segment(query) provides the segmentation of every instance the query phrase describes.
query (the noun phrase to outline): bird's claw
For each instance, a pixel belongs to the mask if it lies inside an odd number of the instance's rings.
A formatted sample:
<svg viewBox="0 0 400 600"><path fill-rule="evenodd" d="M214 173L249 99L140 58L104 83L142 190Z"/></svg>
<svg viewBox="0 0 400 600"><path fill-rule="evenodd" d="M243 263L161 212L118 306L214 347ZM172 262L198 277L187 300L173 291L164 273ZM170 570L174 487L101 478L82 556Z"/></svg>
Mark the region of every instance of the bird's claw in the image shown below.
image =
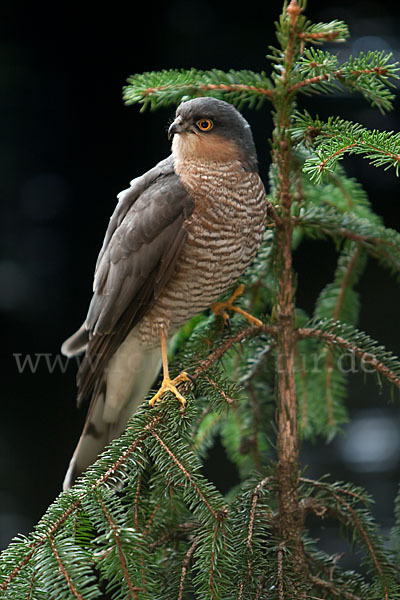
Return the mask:
<svg viewBox="0 0 400 600"><path fill-rule="evenodd" d="M163 395L167 392L172 392L179 401L183 408L186 404L186 400L184 396L180 393L176 386L180 383L192 381L190 377L187 373L183 371L176 377L172 380L168 377L164 377L163 381L160 388L156 394L149 400L149 404L153 407L156 402L160 400Z"/></svg>
<svg viewBox="0 0 400 600"><path fill-rule="evenodd" d="M233 293L229 299L224 302L216 302L211 305L211 309L215 315L219 315L223 318L224 326L228 323L229 317L227 310L230 310L236 312L244 317L249 321L251 325L259 327L262 326L262 321L237 306L234 306L233 303L237 298L239 296L243 293L245 288L243 284L240 284L236 290Z"/></svg>

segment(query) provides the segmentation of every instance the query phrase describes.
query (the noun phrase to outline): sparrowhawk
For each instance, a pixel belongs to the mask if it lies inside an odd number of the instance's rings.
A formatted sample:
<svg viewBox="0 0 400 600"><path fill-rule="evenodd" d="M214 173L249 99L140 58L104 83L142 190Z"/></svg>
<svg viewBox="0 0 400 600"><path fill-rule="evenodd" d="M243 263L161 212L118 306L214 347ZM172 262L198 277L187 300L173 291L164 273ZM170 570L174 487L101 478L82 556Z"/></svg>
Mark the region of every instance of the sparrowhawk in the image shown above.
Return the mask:
<svg viewBox="0 0 400 600"><path fill-rule="evenodd" d="M184 400L175 386L187 376L182 374L172 382L169 377L166 350L167 339L193 316L207 308L226 290L231 287L254 258L262 239L266 214L265 190L259 175L255 148L249 124L230 103L204 96L181 103L168 132L172 140L172 154L143 175L133 180L129 188L118 195L119 201L110 221L95 269L94 292L85 322L79 330L62 345L62 352L68 356L86 352L78 373L78 403L91 398L87 419L64 482L64 488L69 487L77 476L94 461L105 445L119 435L156 378L163 357L164 381L152 404L167 390L172 390L183 404Z"/></svg>

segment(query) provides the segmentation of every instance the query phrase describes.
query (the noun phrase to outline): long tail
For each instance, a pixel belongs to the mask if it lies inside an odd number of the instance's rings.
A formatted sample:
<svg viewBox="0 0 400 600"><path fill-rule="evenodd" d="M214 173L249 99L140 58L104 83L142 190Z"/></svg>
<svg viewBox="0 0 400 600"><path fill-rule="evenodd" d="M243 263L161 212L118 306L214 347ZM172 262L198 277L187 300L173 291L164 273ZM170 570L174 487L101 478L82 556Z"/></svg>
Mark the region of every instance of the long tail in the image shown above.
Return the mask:
<svg viewBox="0 0 400 600"><path fill-rule="evenodd" d="M90 465L94 462L105 446L124 431L128 420L142 402L158 374L161 364L160 347L145 349L132 331L109 362L103 380L97 387L92 399L85 424L82 433L69 465L63 484L64 490L72 486L76 478Z"/></svg>

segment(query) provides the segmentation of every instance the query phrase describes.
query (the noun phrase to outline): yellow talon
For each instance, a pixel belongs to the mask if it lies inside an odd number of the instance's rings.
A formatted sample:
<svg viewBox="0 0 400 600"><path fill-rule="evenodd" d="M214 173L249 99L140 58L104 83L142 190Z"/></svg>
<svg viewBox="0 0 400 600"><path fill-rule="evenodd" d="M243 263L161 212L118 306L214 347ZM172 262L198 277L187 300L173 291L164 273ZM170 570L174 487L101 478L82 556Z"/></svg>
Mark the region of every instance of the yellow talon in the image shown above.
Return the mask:
<svg viewBox="0 0 400 600"><path fill-rule="evenodd" d="M184 371L176 377L172 380L164 375L164 378L160 388L158 391L149 401L150 406L154 406L155 403L162 397L164 393L168 391L174 394L184 408L186 401L184 397L179 391L176 386L178 383L190 381L189 377Z"/></svg>
<svg viewBox="0 0 400 600"><path fill-rule="evenodd" d="M233 303L236 299L236 298L242 294L245 288L243 284L240 284L236 290L233 293L229 299L224 302L216 302L211 305L211 309L215 315L221 315L224 321L225 326L227 322L229 317L227 310L231 310L240 314L246 318L251 324L258 327L262 326L262 321L255 317L250 314L239 307L233 305Z"/></svg>
<svg viewBox="0 0 400 600"><path fill-rule="evenodd" d="M176 387L180 383L190 381L190 379L187 373L183 371L176 377L172 381L169 375L169 371L167 353L167 336L163 326L160 326L160 336L163 367L163 380L160 388L158 391L149 401L150 406L152 406L168 391L174 394L184 408L186 400Z"/></svg>

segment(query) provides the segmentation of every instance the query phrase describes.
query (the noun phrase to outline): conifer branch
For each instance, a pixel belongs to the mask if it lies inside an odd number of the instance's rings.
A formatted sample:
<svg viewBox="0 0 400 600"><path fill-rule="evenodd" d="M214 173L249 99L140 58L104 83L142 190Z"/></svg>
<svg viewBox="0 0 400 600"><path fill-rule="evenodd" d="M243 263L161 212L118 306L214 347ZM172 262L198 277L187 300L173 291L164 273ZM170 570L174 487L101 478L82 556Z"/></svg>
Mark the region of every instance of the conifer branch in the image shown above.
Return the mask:
<svg viewBox="0 0 400 600"><path fill-rule="evenodd" d="M357 596L343 588L336 585L332 582L317 576L310 574L309 576L311 583L322 590L326 590L339 599L342 598L346 600L362 600L361 597Z"/></svg>
<svg viewBox="0 0 400 600"><path fill-rule="evenodd" d="M218 513L215 511L197 485L192 476L186 468L181 463L171 450L159 436L155 431L151 431L151 435L155 438L160 445L167 453L178 468L180 469L184 476L194 489L199 498L200 498L214 518L218 520Z"/></svg>
<svg viewBox="0 0 400 600"><path fill-rule="evenodd" d="M375 346L375 350L381 358L380 360L374 353L374 344L373 340L364 334L360 334L361 341L365 343L364 347L351 341L346 337L342 337L336 333L335 328L337 325L349 335L351 329L343 327L342 323L337 323L327 322L323 326L333 327L331 331L325 329L313 328L301 328L297 331L299 339L303 339L309 337L317 337L333 347L337 347L353 353L357 358L370 366L390 383L400 388L400 364L397 358L390 353L382 350L382 347ZM388 364L392 364L395 368L393 370L388 367Z"/></svg>
<svg viewBox="0 0 400 600"><path fill-rule="evenodd" d="M134 504L133 505L134 521L135 527L138 532L140 532L138 513L139 500L140 494L142 476L139 474L137 481L136 491L135 496Z"/></svg>
<svg viewBox="0 0 400 600"><path fill-rule="evenodd" d="M373 532L367 516L354 508L352 504L361 502L365 505L369 505L371 501L367 499L365 494L359 492L339 484L332 484L321 481L315 481L302 477L299 480L322 490L327 496L333 498L334 504L327 501L323 505L333 513L336 513L344 524L351 529L358 531L361 539L365 545L373 563L383 587L385 595L385 600L389 600L389 594L390 564L383 564L388 561L382 548L376 547L373 538ZM348 500L344 499L343 496L349 496Z"/></svg>
<svg viewBox="0 0 400 600"><path fill-rule="evenodd" d="M264 590L265 586L265 580L262 578L261 577L259 583L258 587L254 600L259 600Z"/></svg>
<svg viewBox="0 0 400 600"><path fill-rule="evenodd" d="M52 535L50 535L48 540L53 553L56 559L59 569L66 581L69 589L70 589L74 597L78 600L84 600L83 596L78 592L71 579L67 570L64 565L58 552Z"/></svg>
<svg viewBox="0 0 400 600"><path fill-rule="evenodd" d="M225 99L240 107L247 105L258 108L262 106L265 100L272 97L273 91L270 79L263 73L256 73L249 71L236 71L232 69L226 73L217 69L206 71L192 70L166 70L159 72L151 72L135 75L128 79L128 84L124 89L124 99L127 104L140 103L143 111L148 107L154 109L160 106L165 106L178 103L186 96L212 96Z"/></svg>
<svg viewBox="0 0 400 600"><path fill-rule="evenodd" d="M99 494L95 492L96 499L100 506L110 526L117 550L122 571L125 580L127 584L129 590L130 596L133 600L138 600L137 592L142 590L140 588L136 588L133 584L129 575L126 559L120 539L119 533L119 529L113 520L110 513L107 509L104 503Z"/></svg>
<svg viewBox="0 0 400 600"><path fill-rule="evenodd" d="M249 516L248 533L246 543L246 547L251 554L252 548L252 540L254 524L255 517L257 504L262 490L266 485L272 481L272 476L267 476L256 486L252 494L250 514Z"/></svg>
<svg viewBox="0 0 400 600"><path fill-rule="evenodd" d="M146 536L149 532L151 528L153 522L157 512L161 509L161 503L158 503L154 508L146 524L145 528L143 532L143 536Z"/></svg>
<svg viewBox="0 0 400 600"><path fill-rule="evenodd" d="M338 69L338 60L335 55L311 47L305 50L299 61L298 71L302 78L291 87L292 94L296 91L311 91L318 92L323 91L327 93L340 91L340 84L354 91L360 92L372 105L377 107L382 112L390 111L395 95L389 90L393 85L390 79L399 79L399 68L398 63L389 63L393 55L382 52L368 52L365 56L362 52L358 57L350 57L349 61L343 64Z"/></svg>
<svg viewBox="0 0 400 600"><path fill-rule="evenodd" d="M179 584L178 600L182 600L184 591L184 585L186 576L188 569L189 564L191 560L193 554L199 541L199 537L197 535L194 539L186 554L182 563L181 577Z"/></svg>
<svg viewBox="0 0 400 600"><path fill-rule="evenodd" d="M313 480L309 478L304 477L300 477L299 481L309 484L317 488L320 488L329 493L333 490L338 493L349 496L353 499L367 505L367 500L366 495L336 484L331 484L324 481Z"/></svg>
<svg viewBox="0 0 400 600"><path fill-rule="evenodd" d="M347 25L343 21L335 20L329 23L309 23L304 31L299 31L298 36L302 41L316 44L320 44L322 42L343 42L349 37L349 33Z"/></svg>
<svg viewBox="0 0 400 600"><path fill-rule="evenodd" d="M315 149L313 155L305 161L304 170L315 183L320 183L326 173L333 172L341 159L347 154L354 154L363 155L373 166L382 167L386 170L394 166L397 176L400 168L400 134L392 132L382 132L375 130L369 130L359 124L350 122L339 118L329 118L325 124L318 118L314 119L306 112L302 115L297 115L296 122L292 130L292 134L297 143L302 140Z"/></svg>
<svg viewBox="0 0 400 600"><path fill-rule="evenodd" d="M29 562L33 556L35 552L37 545L31 545L32 550L26 554L20 562L16 565L12 571L4 580L0 585L0 592L6 591L10 583L16 578L19 573Z"/></svg>
<svg viewBox="0 0 400 600"><path fill-rule="evenodd" d="M227 404L233 404L234 400L225 393L223 389L219 387L217 383L208 375L204 375L204 377L209 384L215 389L217 390L219 394L223 397Z"/></svg>
<svg viewBox="0 0 400 600"><path fill-rule="evenodd" d="M146 427L146 431L137 437L130 446L118 459L110 469L91 485L89 489L82 492L77 499L72 502L65 511L61 512L57 519L52 523L44 534L29 545L29 551L20 561L15 567L11 574L0 584L0 591L5 591L19 573L22 568L27 565L39 547L45 545L64 524L71 515L81 506L82 500L99 486L108 480L108 479L126 460L136 449L141 442L149 435L151 431L161 420L162 414L160 413L150 421ZM65 494L70 495L70 491Z"/></svg>
<svg viewBox="0 0 400 600"><path fill-rule="evenodd" d="M299 589L304 585L302 537L303 524L298 518L299 510L297 490L297 482L299 474L299 448L295 378L295 337L294 332L295 310L295 291L292 258L293 225L291 214L293 201L292 182L293 163L290 130L291 115L294 109L291 89L295 65L299 57L301 48L298 33L304 31L305 19L302 13L304 8L295 0L291 0L285 13L286 5L282 14L277 35L280 46L279 56L281 71L275 78L277 93L273 99L274 113L274 132L272 140L273 149L272 156L276 187L274 191L276 204L279 208L281 221L276 227L275 240L276 254L275 269L279 270L277 295L275 304L277 328L276 362L277 378L276 394L278 410L277 465L278 497L280 527L279 536L293 553L293 563L294 577L300 582ZM279 599L283 600L284 586L282 577L283 551L281 546L278 551L278 581ZM295 590L294 597L299 597Z"/></svg>
<svg viewBox="0 0 400 600"><path fill-rule="evenodd" d="M192 376L194 380L201 374L206 371L227 352L236 344L260 334L260 333L264 333L272 337L276 337L276 327L266 324L260 327L256 327L252 326L240 331L226 340L214 351L209 354L206 359L202 360L199 365L195 370Z"/></svg>
<svg viewBox="0 0 400 600"><path fill-rule="evenodd" d="M350 212L341 214L333 208L311 207L300 212L299 216L294 218L295 223L303 227L306 233L318 236L324 233L337 239L344 238L356 242L364 248L366 252L375 258L398 277L400 273L400 234L396 231L366 218L361 218Z"/></svg>
<svg viewBox="0 0 400 600"><path fill-rule="evenodd" d="M333 496L336 500L350 515L351 520L350 525L357 528L361 535L374 564L384 588L385 596L385 600L389 600L389 591L386 582L386 578L381 565L378 559L374 548L369 536L356 512L349 503L344 500L337 494L333 494ZM349 524L349 520L346 514L339 509L338 512L346 524Z"/></svg>

